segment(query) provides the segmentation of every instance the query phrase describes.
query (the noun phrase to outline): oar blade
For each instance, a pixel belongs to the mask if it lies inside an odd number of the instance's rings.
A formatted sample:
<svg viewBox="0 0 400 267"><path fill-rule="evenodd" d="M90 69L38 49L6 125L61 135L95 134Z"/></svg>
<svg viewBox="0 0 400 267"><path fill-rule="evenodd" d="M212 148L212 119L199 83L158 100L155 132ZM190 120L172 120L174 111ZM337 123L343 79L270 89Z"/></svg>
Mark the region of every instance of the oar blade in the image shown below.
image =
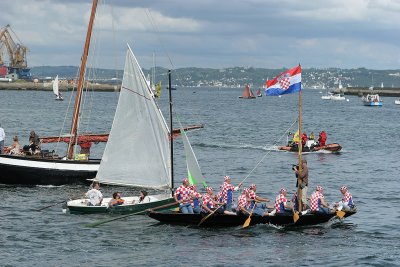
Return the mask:
<svg viewBox="0 0 400 267"><path fill-rule="evenodd" d="M299 213L297 212L295 212L293 216L294 223L296 223L299 219Z"/></svg>
<svg viewBox="0 0 400 267"><path fill-rule="evenodd" d="M244 224L243 223L243 228L247 228L250 224L251 220L251 216L249 216L246 220Z"/></svg>
<svg viewBox="0 0 400 267"><path fill-rule="evenodd" d="M341 220L345 215L346 213L343 211L337 211L336 214Z"/></svg>

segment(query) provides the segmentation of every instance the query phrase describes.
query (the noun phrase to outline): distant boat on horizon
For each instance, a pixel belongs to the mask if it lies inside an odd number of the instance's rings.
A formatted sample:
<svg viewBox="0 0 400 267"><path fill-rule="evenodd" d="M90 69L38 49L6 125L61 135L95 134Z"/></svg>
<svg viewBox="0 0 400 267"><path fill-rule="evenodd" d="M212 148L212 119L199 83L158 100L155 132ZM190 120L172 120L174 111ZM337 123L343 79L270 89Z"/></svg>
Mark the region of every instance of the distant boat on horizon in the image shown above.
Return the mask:
<svg viewBox="0 0 400 267"><path fill-rule="evenodd" d="M239 96L239 98L248 99L252 99L256 98L256 97L252 91L251 90L249 86L250 85L245 85L245 87L241 96Z"/></svg>

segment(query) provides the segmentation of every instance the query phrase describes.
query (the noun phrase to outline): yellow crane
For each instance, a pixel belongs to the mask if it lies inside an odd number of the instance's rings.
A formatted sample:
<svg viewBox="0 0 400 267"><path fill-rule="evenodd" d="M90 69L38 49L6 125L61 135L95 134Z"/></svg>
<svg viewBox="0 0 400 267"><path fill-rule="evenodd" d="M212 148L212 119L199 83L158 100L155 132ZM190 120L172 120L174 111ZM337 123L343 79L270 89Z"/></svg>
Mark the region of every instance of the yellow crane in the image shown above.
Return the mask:
<svg viewBox="0 0 400 267"><path fill-rule="evenodd" d="M6 26L0 29L0 66L5 64L5 59L4 54L8 54L9 63L8 65L9 71L24 72L23 69L27 69L27 64L26 53L29 52L29 48L22 44L15 33L11 29L10 25L6 25Z"/></svg>

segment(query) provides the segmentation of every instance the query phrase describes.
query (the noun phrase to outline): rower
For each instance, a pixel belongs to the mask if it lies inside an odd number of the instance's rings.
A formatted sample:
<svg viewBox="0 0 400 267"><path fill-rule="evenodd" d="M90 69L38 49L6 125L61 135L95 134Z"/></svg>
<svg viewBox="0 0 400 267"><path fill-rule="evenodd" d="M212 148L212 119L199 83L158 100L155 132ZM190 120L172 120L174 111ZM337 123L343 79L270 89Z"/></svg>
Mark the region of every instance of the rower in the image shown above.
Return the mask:
<svg viewBox="0 0 400 267"><path fill-rule="evenodd" d="M232 211L233 207L233 191L236 191L241 187L242 183L239 183L238 187L237 185L236 187L231 184L231 180L230 176L224 176L224 182L221 187L221 190L218 195L219 195L219 197L218 201L225 204L225 210L230 211Z"/></svg>

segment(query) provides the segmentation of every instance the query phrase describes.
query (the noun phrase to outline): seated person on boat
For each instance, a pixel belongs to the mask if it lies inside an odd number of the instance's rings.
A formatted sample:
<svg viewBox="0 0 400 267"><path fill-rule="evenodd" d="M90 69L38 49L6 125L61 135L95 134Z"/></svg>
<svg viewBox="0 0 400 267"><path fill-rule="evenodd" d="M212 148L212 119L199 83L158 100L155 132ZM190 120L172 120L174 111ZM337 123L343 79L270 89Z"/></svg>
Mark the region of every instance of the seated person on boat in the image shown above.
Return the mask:
<svg viewBox="0 0 400 267"><path fill-rule="evenodd" d="M267 206L266 203L260 203L263 202L269 202L269 199L267 198L263 198L258 196L256 193L257 188L255 184L251 184L249 188L249 190L250 198L253 199L253 202L256 206L256 208L260 208L264 210L268 207Z"/></svg>
<svg viewBox="0 0 400 267"><path fill-rule="evenodd" d="M238 187L237 185L236 187L231 184L231 180L230 176L224 176L224 182L221 187L221 190L218 195L219 197L219 202L224 203L225 207L223 208L228 211L232 211L234 209L233 196L233 191L236 191L241 187L242 183L239 183Z"/></svg>
<svg viewBox="0 0 400 267"><path fill-rule="evenodd" d="M121 196L120 192L114 192L113 194L113 198L109 201L108 206L108 207L112 207L117 206L124 204L124 200L120 198L122 197Z"/></svg>
<svg viewBox="0 0 400 267"><path fill-rule="evenodd" d="M211 213L214 211L218 214L223 214L224 212L224 210L222 206L224 204L218 202L213 199L213 189L212 187L208 187L206 188L206 192L207 193L203 194L202 201L202 206L201 213ZM217 208L218 204L220 206Z"/></svg>
<svg viewBox="0 0 400 267"><path fill-rule="evenodd" d="M150 198L146 195L148 195L148 192L144 190L142 190L141 189L139 198L137 202L136 202L135 198L132 202L132 204L133 204L149 203L150 202Z"/></svg>
<svg viewBox="0 0 400 267"><path fill-rule="evenodd" d="M321 186L317 186L316 189L316 190L311 196L310 200L311 212L316 213L320 213L329 214L331 211L329 207L329 205L325 200L323 193L323 189Z"/></svg>
<svg viewBox="0 0 400 267"><path fill-rule="evenodd" d="M19 142L18 136L14 136L12 146L11 146L9 154L12 155L19 155L23 154L21 152L21 146Z"/></svg>
<svg viewBox="0 0 400 267"><path fill-rule="evenodd" d="M197 190L197 189L196 185L193 185L189 186L189 188L192 192L191 205L194 213L200 214L199 213L201 212L200 199L202 196Z"/></svg>
<svg viewBox="0 0 400 267"><path fill-rule="evenodd" d="M192 214L194 213L191 205L192 193L192 192L189 188L189 182L187 178L182 179L182 185L179 186L176 190L174 196L175 200L179 203L179 208L181 213L188 213Z"/></svg>
<svg viewBox="0 0 400 267"><path fill-rule="evenodd" d="M335 208L339 211L343 210L345 211L349 211L355 207L352 196L345 185L340 188L340 190L343 195L343 199L336 204L335 203Z"/></svg>
<svg viewBox="0 0 400 267"><path fill-rule="evenodd" d="M286 199L287 194L287 190L285 188L281 188L279 192L279 194L276 198L275 203L275 214L285 214L287 213L292 214L293 212L293 208L287 201L287 197Z"/></svg>
<svg viewBox="0 0 400 267"><path fill-rule="evenodd" d="M103 196L100 190L100 184L98 181L94 181L92 184L91 189L86 193L86 197L90 199L89 200L88 206L100 206L102 202L103 198Z"/></svg>
<svg viewBox="0 0 400 267"><path fill-rule="evenodd" d="M38 154L40 151L40 140L38 135L33 131L31 131L30 134L29 141L29 145L25 145L23 148L24 151L33 154Z"/></svg>
<svg viewBox="0 0 400 267"><path fill-rule="evenodd" d="M251 203L251 201L248 188L244 188L242 194L239 196L236 211L238 215L244 214L245 215L249 215L251 211L250 205Z"/></svg>

